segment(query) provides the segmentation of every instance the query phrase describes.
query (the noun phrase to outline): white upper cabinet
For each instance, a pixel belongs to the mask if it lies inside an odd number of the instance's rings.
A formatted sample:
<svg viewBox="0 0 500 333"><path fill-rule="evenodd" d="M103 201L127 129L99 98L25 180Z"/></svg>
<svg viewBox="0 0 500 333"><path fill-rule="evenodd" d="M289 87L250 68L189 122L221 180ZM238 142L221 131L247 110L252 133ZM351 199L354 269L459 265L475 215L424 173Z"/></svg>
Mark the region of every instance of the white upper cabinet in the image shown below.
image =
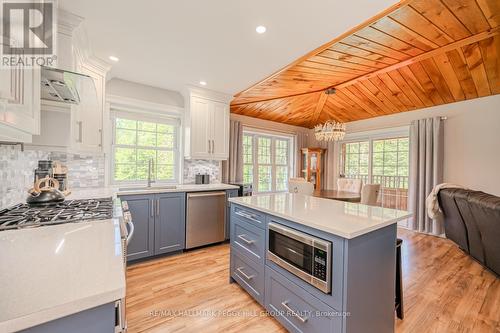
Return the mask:
<svg viewBox="0 0 500 333"><path fill-rule="evenodd" d="M62 102L42 100L41 131L40 135L33 137L33 144L45 146L60 147L74 153L103 153L103 131L105 96L105 82L107 73L110 69L110 65L94 56L89 50L82 18L64 11L59 11L58 19L57 46L57 63L55 68L78 73L91 77L83 79L79 75L76 88L80 99L80 104L67 104Z"/></svg>
<svg viewBox="0 0 500 333"><path fill-rule="evenodd" d="M0 68L0 141L30 142L32 134L38 134L40 130L40 71L38 67L25 67L17 66L15 67L6 67Z"/></svg>
<svg viewBox="0 0 500 333"><path fill-rule="evenodd" d="M79 92L83 101L85 97L85 102L80 103L80 105L74 106L72 121L73 132L73 151L86 152L103 152L103 120L105 92L105 81L106 69L88 60L78 66L78 72L91 77L93 82L93 86L83 86Z"/></svg>
<svg viewBox="0 0 500 333"><path fill-rule="evenodd" d="M186 143L185 156L188 158L199 159L222 160L227 160L229 153L229 104L230 96L196 88L190 88L188 95L188 106L186 112L185 130L186 136Z"/></svg>
<svg viewBox="0 0 500 333"><path fill-rule="evenodd" d="M229 153L229 121L230 117L229 110L229 105L225 103L215 102L213 104L213 109L211 113L212 123L211 129L213 130L212 136L212 155L214 159L220 160L224 160L228 159Z"/></svg>

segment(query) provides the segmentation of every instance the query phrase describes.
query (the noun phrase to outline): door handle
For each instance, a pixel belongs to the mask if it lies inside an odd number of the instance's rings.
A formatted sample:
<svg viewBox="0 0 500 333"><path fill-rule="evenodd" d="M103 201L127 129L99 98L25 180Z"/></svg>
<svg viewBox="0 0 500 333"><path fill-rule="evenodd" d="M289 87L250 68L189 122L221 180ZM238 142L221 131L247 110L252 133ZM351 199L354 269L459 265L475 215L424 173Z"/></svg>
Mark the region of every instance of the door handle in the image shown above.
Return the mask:
<svg viewBox="0 0 500 333"><path fill-rule="evenodd" d="M243 271L243 267L239 267L238 269L237 267L237 271L246 279L249 280L253 279L254 275L248 275L244 272Z"/></svg>
<svg viewBox="0 0 500 333"><path fill-rule="evenodd" d="M212 154L216 153L215 152L215 149L214 140L211 140L212 144Z"/></svg>
<svg viewBox="0 0 500 333"><path fill-rule="evenodd" d="M283 307L295 317L301 321L302 323L306 323L308 319L307 317L305 318L304 318L297 313L291 308L289 307L288 302L289 301L283 301L281 304Z"/></svg>
<svg viewBox="0 0 500 333"><path fill-rule="evenodd" d="M157 199L156 202L156 215L159 216L160 214L160 199Z"/></svg>
<svg viewBox="0 0 500 333"><path fill-rule="evenodd" d="M103 133L102 129L99 129L100 141L99 145L97 146L102 147L103 139Z"/></svg>
<svg viewBox="0 0 500 333"><path fill-rule="evenodd" d="M240 211L236 211L235 214L246 218L256 222L261 223L260 221L255 218L258 217L254 214L250 214Z"/></svg>
<svg viewBox="0 0 500 333"><path fill-rule="evenodd" d="M152 218L154 215L154 207L155 201L153 200L150 201L151 204L150 209L150 214Z"/></svg>
<svg viewBox="0 0 500 333"><path fill-rule="evenodd" d="M128 235L126 239L126 245L128 245L133 236L135 228L134 224L132 220L128 220L127 223L128 226L129 224L130 230L128 231Z"/></svg>
<svg viewBox="0 0 500 333"><path fill-rule="evenodd" d="M209 139L207 140L208 142L208 152L210 155L211 151L211 144Z"/></svg>
<svg viewBox="0 0 500 333"><path fill-rule="evenodd" d="M238 235L237 237L242 240L247 244L250 245L254 243L256 242L253 240L249 240L246 238L244 237L247 235L243 234L240 234L242 235Z"/></svg>

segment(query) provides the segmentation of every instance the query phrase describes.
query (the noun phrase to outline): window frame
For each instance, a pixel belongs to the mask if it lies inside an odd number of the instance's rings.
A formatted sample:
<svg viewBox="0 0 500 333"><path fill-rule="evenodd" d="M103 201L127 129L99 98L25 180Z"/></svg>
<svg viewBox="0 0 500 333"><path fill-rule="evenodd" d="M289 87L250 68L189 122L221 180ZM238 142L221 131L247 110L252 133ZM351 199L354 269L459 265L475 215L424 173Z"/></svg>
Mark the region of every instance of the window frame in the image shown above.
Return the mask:
<svg viewBox="0 0 500 333"><path fill-rule="evenodd" d="M287 182L284 190L276 190L276 166L280 167L287 166L288 177L289 179L294 172L295 168L295 141L293 135L279 134L272 133L265 131L258 131L251 129L243 129L243 136L252 136L252 164L246 163L243 162L243 168L246 165L252 165L252 173L253 179L252 184L254 193L276 193L289 191ZM271 164L262 164L258 162L258 138L267 138L271 139ZM271 191L259 191L258 186L258 170L259 166L271 166ZM287 157L287 165L279 164L276 163L276 140L283 140L288 142Z"/></svg>
<svg viewBox="0 0 500 333"><path fill-rule="evenodd" d="M109 177L111 185L129 185L142 184L148 180L137 179L131 180L115 180L115 156L116 148L129 148L133 147L136 149L152 149L158 151L172 151L174 154L174 178L171 180L155 180L155 184L163 184L167 185L172 184L180 184L181 157L181 134L182 130L181 125L181 119L177 117L169 117L158 115L154 115L132 112L121 111L114 108L111 112L111 134L110 167ZM174 144L172 149L146 146L139 146L136 140L136 145L130 145L116 144L116 118L139 121L144 121L159 124L172 125L174 128ZM155 163L155 169L157 166Z"/></svg>
<svg viewBox="0 0 500 333"><path fill-rule="evenodd" d="M338 177L342 179L341 175L346 176L345 171L345 160L343 154L344 151L343 146L345 144L368 142L368 173L367 178L368 182L372 182L374 177L373 170L373 161L374 155L373 142L377 141L408 138L409 141L409 133L391 133L386 135L380 136L366 137L362 137L350 140L345 140L338 143L340 144L339 151L339 168ZM410 157L409 157L408 164L408 168L410 168ZM409 171L407 176L400 176L409 178ZM400 177L397 175L393 177ZM409 149L407 154L409 155ZM359 178L361 179L366 180L363 178ZM395 150L398 152L400 150Z"/></svg>

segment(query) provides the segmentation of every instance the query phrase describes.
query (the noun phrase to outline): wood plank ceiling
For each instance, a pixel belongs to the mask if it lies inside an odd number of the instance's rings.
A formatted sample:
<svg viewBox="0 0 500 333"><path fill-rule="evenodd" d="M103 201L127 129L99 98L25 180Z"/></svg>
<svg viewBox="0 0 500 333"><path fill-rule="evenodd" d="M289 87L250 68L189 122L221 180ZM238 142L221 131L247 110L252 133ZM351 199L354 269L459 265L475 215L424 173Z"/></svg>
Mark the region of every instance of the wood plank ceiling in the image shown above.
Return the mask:
<svg viewBox="0 0 500 333"><path fill-rule="evenodd" d="M231 103L231 112L264 119L310 128L329 119L347 122L481 97L500 93L500 0L410 0L400 2L361 25L313 51L249 88L237 94ZM325 94L325 89L336 88L336 94Z"/></svg>

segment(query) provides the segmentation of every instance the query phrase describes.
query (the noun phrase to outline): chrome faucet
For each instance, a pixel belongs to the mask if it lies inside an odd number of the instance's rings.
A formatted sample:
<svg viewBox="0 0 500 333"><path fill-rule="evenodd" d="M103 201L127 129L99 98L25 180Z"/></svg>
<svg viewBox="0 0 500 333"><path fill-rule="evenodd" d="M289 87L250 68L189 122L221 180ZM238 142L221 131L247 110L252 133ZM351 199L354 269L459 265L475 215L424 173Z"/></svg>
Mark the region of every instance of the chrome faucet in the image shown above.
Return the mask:
<svg viewBox="0 0 500 333"><path fill-rule="evenodd" d="M153 172L154 174L154 162L152 157L148 162L148 172L147 187L151 187L151 184L156 182L156 181L152 175Z"/></svg>

